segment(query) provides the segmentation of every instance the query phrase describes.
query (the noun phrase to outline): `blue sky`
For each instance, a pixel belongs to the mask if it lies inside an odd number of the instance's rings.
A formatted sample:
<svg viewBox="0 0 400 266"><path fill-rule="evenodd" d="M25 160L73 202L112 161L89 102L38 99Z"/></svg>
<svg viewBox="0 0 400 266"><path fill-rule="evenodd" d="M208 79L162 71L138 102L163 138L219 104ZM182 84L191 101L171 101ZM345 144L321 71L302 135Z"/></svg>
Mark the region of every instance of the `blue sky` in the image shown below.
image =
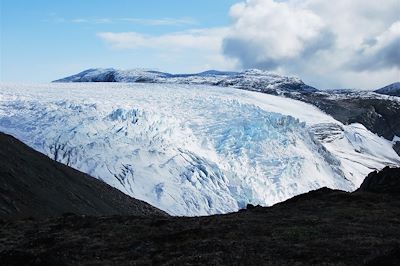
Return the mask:
<svg viewBox="0 0 400 266"><path fill-rule="evenodd" d="M284 75L297 76L307 83L319 88L349 88L374 89L400 80L400 6L398 0L385 0L384 4L375 0L336 0L334 5L325 0L205 0L201 1L163 0L129 1L125 0L1 0L0 49L0 82L47 82L94 67L112 67L125 69L138 68L148 68L175 73L192 73L209 69L230 70L240 70L248 68L258 68Z"/></svg>
<svg viewBox="0 0 400 266"><path fill-rule="evenodd" d="M179 1L175 0L163 1L148 0L144 1L137 1L115 0L111 1L99 0L71 0L65 1L43 0L1 0L1 81L33 81L45 82L92 67L110 67L133 68L137 67L152 68L163 68L150 53L144 55L142 50L121 51L111 49L95 34L106 31L119 32L132 31L152 35L164 34L172 32L183 31L193 28L207 28L229 24L228 9L235 1L231 0L207 1ZM165 71L171 71L184 70L185 66L179 67L166 67Z"/></svg>

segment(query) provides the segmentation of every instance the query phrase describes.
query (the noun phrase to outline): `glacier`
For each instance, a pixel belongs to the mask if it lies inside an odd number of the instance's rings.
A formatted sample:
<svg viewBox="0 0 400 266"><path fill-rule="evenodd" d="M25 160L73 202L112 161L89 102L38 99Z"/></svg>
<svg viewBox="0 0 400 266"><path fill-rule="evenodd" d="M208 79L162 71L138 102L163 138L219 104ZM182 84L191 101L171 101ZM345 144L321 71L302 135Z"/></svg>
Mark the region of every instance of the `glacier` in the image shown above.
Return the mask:
<svg viewBox="0 0 400 266"><path fill-rule="evenodd" d="M244 207L249 203L268 206L305 192L325 186L353 192L369 172L387 165L400 165L400 158L392 148L391 142L372 133L360 124L344 125L310 104L277 96L232 88L187 84L101 83L3 84L0 88L0 131L13 135L35 149L54 159L100 179L129 195L147 202L174 215L196 216L232 212Z"/></svg>

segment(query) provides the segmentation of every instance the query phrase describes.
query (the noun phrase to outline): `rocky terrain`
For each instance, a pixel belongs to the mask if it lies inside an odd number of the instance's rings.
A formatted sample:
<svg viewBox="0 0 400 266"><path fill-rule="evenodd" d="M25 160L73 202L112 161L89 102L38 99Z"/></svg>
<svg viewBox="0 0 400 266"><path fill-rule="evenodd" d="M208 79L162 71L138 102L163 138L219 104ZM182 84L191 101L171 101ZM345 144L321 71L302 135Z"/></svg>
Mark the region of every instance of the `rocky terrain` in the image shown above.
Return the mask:
<svg viewBox="0 0 400 266"><path fill-rule="evenodd" d="M400 100L388 97L383 97L370 92L344 91L334 91L330 92L322 91L311 93L285 93L284 95L287 97L300 100L314 105L344 124L359 123L363 124L368 129L372 132L391 140L396 136L400 136L400 120L398 119L400 116Z"/></svg>
<svg viewBox="0 0 400 266"><path fill-rule="evenodd" d="M93 215L163 215L167 214L146 203L132 198L105 183L76 170L52 160L46 156L35 151L11 136L0 132L0 219L14 219L31 217L38 218L57 216L67 212L78 214Z"/></svg>
<svg viewBox="0 0 400 266"><path fill-rule="evenodd" d="M248 205L247 208L235 213L201 217L185 217L130 215L98 216L84 215L81 213L92 214L89 209L79 213L66 209L69 213L57 217L20 219L15 221L6 221L3 215L0 224L0 261L5 265L149 265L153 264L176 265L351 265L400 265L400 169L388 167L379 172L371 173L358 190L352 193L324 188L295 197L272 207L263 207ZM50 161L12 138L2 135L1 151L5 150L10 158L7 164L2 163L0 175L4 182L16 177L18 173L25 173L19 177L23 181L36 176L43 177L49 172L53 174L52 179L60 178L66 173L79 173ZM7 199L18 202L19 194L10 193ZM29 212L33 213L46 206L32 205ZM87 182L77 183L77 188L87 189ZM103 198L112 197L114 193L104 193ZM160 214L155 209L147 214ZM20 189L25 186L19 183L16 189ZM18 163L19 169L9 161ZM2 185L3 190L9 186Z"/></svg>

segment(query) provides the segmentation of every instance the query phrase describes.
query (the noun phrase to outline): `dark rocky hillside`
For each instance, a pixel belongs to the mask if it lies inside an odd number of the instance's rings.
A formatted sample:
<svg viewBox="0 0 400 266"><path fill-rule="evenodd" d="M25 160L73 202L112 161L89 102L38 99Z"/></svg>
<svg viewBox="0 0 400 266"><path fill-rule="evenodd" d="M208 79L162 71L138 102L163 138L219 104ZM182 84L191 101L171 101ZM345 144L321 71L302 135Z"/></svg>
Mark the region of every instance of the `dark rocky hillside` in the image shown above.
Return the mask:
<svg viewBox="0 0 400 266"><path fill-rule="evenodd" d="M33 217L38 218L42 217L57 216L67 212L85 215L166 215L165 213L146 203L132 198L105 183L53 160L35 151L11 136L0 133L0 219L11 219Z"/></svg>
<svg viewBox="0 0 400 266"><path fill-rule="evenodd" d="M250 206L236 213L203 217L151 216L160 212L143 203L126 198L127 206L132 206L132 213L150 214L150 216L124 215L95 217L79 214L90 209L86 204L78 203L85 209L76 208L76 214L70 213L58 217L38 219L31 218L14 221L0 221L0 260L2 265L206 265L400 265L400 169L386 168L382 171L370 174L359 190L352 193L324 188L294 197L285 202L269 207ZM51 161L33 151L9 136L1 135L2 210L16 206L22 217L39 209L35 198L45 194L46 199L63 199L68 190L77 202L90 201L96 206L95 194L118 209L122 195L118 196L114 190L76 171ZM73 185L67 185L66 174L83 181L74 180ZM94 214L111 212L109 208L103 207ZM48 190L49 184L62 195ZM65 180L54 185L52 179L60 179ZM33 190L36 186L36 195L25 193ZM28 204L29 208L23 208L20 202ZM34 180L25 185L27 177ZM19 182L7 182L11 177ZM35 183L40 183L44 190ZM2 217L6 218L4 211Z"/></svg>
<svg viewBox="0 0 400 266"><path fill-rule="evenodd" d="M400 136L400 101L376 97L359 95L358 93L332 92L333 93L319 92L317 93L300 93L302 94L285 93L285 96L306 102L314 105L344 124L357 123L363 124L367 129L389 140L392 140L394 136Z"/></svg>
<svg viewBox="0 0 400 266"><path fill-rule="evenodd" d="M386 167L382 171L378 172L373 172L368 175L358 190L360 192L365 192L382 193L391 194L399 196L400 194L400 172L398 168L393 168Z"/></svg>

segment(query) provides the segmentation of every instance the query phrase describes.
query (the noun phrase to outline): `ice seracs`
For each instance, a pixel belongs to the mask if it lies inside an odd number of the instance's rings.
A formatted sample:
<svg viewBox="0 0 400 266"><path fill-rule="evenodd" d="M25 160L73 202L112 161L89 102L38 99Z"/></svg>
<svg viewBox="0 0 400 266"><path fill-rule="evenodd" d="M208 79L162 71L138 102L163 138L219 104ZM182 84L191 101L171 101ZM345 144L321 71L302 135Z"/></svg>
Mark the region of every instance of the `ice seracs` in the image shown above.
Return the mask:
<svg viewBox="0 0 400 266"><path fill-rule="evenodd" d="M253 204L270 205L304 192L324 186L352 191L360 185L364 176L374 169L380 169L387 165L399 165L400 159L391 146L391 142L377 136L358 124L344 125L309 104L281 97L249 91L200 85L125 83L55 83L49 84L24 86L16 84L1 85L0 96L0 130L12 134L34 148L57 160L87 173L108 183L133 197L144 200L172 214L181 215L202 215L235 211L249 203Z"/></svg>

